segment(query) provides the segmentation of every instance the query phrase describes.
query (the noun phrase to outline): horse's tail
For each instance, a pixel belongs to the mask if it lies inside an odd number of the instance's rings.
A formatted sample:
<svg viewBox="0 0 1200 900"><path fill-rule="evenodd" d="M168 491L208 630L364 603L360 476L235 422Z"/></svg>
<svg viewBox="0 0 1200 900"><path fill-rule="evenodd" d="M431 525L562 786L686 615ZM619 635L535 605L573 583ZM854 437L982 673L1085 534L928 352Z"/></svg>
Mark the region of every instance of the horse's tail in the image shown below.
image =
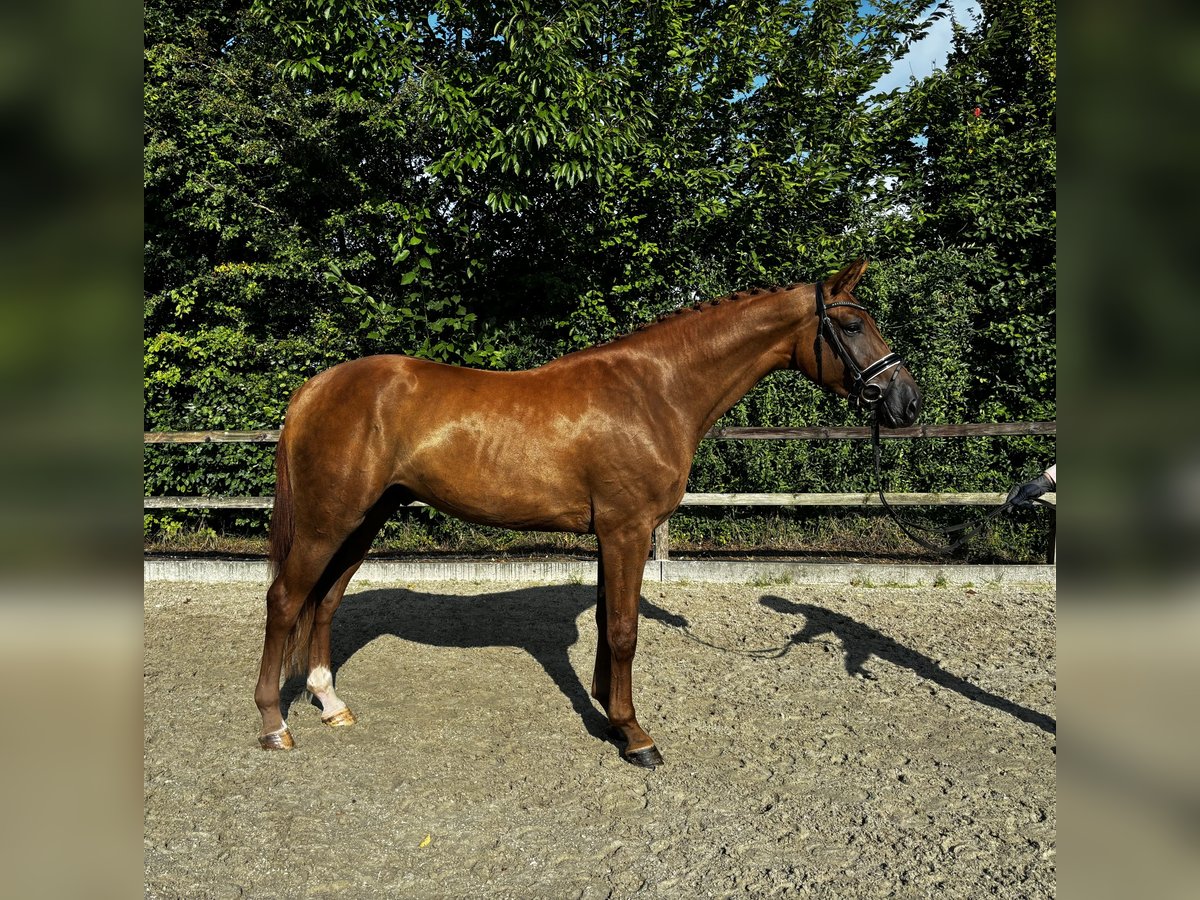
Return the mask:
<svg viewBox="0 0 1200 900"><path fill-rule="evenodd" d="M286 429L281 433L276 450L276 489L269 530L269 543L268 556L272 578L278 575L291 549L294 538L295 526L293 499L289 470L287 446Z"/></svg>
<svg viewBox="0 0 1200 900"><path fill-rule="evenodd" d="M307 598L285 640L282 655L285 676L308 675L309 669L311 640L317 604Z"/></svg>
<svg viewBox="0 0 1200 900"><path fill-rule="evenodd" d="M276 490L270 525L268 557L273 580L277 578L292 548L295 534L295 516L285 427L280 436L276 452ZM282 657L286 675L307 674L311 639L316 607L309 597L305 597L294 624L285 639ZM273 590L282 590L282 585L273 585Z"/></svg>

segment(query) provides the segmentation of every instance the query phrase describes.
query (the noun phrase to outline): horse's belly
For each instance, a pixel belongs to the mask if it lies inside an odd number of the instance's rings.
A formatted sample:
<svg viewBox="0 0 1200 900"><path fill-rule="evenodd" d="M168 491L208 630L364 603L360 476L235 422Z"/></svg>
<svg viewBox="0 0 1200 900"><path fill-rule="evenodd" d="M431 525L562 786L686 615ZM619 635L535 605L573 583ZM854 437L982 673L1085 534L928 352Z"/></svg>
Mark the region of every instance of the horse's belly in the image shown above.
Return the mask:
<svg viewBox="0 0 1200 900"><path fill-rule="evenodd" d="M523 530L567 531L585 533L591 530L591 500L580 475L544 460L532 459L508 461L501 466L490 460L462 460L460 465L447 466L444 458L437 462L415 467L399 480L420 500L442 511L471 522Z"/></svg>
<svg viewBox="0 0 1200 900"><path fill-rule="evenodd" d="M417 498L433 507L462 519L476 523L520 530L563 531L585 533L591 530L591 510L588 502L563 502L561 498L545 493L538 493L536 486L531 485L526 490L498 490L493 487L480 487L478 491L468 492L458 489L437 491L425 490L413 491Z"/></svg>

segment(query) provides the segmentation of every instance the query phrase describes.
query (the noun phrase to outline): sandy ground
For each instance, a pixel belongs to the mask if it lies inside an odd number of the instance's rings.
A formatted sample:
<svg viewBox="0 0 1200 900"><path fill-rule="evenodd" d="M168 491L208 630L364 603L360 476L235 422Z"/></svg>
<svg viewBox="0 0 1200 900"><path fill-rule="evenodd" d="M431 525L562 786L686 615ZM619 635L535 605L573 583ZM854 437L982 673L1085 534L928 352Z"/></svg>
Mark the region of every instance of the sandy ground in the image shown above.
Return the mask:
<svg viewBox="0 0 1200 900"><path fill-rule="evenodd" d="M264 590L252 587L151 583L145 588L145 892L148 897L814 897L1044 897L1056 894L1055 596L1052 589L653 585L646 592L634 681L639 720L657 741L667 764L653 771L631 767L605 737L605 720L587 696L595 644L593 586L420 585L416 587L353 584L334 622L334 662L339 693L360 718L352 729L328 729L293 681L284 686L296 751L261 753L252 694L261 647Z"/></svg>

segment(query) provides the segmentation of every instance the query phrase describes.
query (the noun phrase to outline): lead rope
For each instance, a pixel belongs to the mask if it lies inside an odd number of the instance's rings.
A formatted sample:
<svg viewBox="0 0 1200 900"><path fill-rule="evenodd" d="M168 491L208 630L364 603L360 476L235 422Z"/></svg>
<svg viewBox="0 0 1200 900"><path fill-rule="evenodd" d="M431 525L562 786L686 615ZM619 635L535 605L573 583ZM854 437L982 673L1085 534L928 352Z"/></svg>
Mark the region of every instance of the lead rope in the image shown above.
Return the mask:
<svg viewBox="0 0 1200 900"><path fill-rule="evenodd" d="M884 493L881 466L881 446L878 412L872 411L872 437L875 479L881 504L895 522L909 538L937 555L948 555L965 544L976 531L982 531L994 519L1013 508L1013 504L1007 500L978 519L943 527L931 527L900 517L888 502ZM932 543L915 533L913 529L929 534L939 534L948 538L961 531L960 536L947 545L941 546ZM1035 497L1035 502L1045 505L1050 505L1044 500Z"/></svg>
<svg viewBox="0 0 1200 900"><path fill-rule="evenodd" d="M780 658L790 651L792 644L788 642L778 647L747 650L733 647L729 647L710 642L693 634L689 626L666 626L677 628L684 637L702 646L733 654L756 659L776 659Z"/></svg>

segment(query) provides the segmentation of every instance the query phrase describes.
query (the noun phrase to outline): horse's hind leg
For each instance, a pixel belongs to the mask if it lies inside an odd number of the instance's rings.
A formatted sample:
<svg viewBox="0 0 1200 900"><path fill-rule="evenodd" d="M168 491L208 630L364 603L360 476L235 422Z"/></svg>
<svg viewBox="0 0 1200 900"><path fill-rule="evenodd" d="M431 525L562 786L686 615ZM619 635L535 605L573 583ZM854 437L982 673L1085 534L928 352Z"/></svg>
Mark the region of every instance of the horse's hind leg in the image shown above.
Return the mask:
<svg viewBox="0 0 1200 900"><path fill-rule="evenodd" d="M595 613L597 628L597 645L591 689L591 696L607 709L609 700L611 673L611 653L608 642L607 631L607 608L604 557L603 553L598 553L597 580L597 603Z"/></svg>
<svg viewBox="0 0 1200 900"><path fill-rule="evenodd" d="M306 688L320 704L322 709L322 723L336 727L353 725L356 721L355 716L334 691L331 663L331 626L333 615L341 601L348 583L358 567L357 563L342 575L318 606L315 612Z"/></svg>
<svg viewBox="0 0 1200 900"><path fill-rule="evenodd" d="M375 505L338 551L330 568L341 573L315 610L308 665L307 689L321 705L323 723L336 727L353 725L357 718L334 691L331 657L331 628L333 616L343 597L349 582L360 566L380 529L401 503L408 499L399 488L393 488Z"/></svg>
<svg viewBox="0 0 1200 900"><path fill-rule="evenodd" d="M290 749L293 742L280 708L280 683L286 646L289 638L303 640L304 623L302 619L333 552L318 545L296 547L283 564L267 593L267 615L263 652L255 695L255 701L263 720L259 740L262 749Z"/></svg>

